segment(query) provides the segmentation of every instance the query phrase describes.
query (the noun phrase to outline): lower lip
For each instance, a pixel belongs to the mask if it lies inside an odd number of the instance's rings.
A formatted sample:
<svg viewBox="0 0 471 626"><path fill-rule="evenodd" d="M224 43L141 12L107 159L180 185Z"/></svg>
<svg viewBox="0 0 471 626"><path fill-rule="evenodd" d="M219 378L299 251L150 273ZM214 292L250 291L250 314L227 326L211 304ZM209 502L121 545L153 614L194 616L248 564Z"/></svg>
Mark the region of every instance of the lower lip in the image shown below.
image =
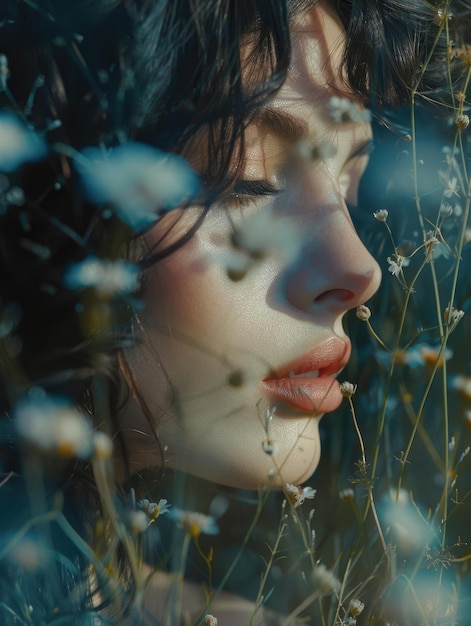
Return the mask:
<svg viewBox="0 0 471 626"><path fill-rule="evenodd" d="M304 412L320 414L333 411L338 408L341 403L343 398L338 381L330 376L321 376L317 378L303 377L284 378L278 379L264 380L262 384L263 388L274 398Z"/></svg>

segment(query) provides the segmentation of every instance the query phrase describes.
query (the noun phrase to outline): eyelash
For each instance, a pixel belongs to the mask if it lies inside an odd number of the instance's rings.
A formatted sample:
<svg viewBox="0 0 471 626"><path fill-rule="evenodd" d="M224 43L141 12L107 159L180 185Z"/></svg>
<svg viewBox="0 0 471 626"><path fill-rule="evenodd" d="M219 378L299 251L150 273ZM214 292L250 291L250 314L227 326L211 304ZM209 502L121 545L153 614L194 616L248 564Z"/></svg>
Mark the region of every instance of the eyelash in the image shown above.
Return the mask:
<svg viewBox="0 0 471 626"><path fill-rule="evenodd" d="M245 207L255 203L259 198L264 197L275 196L282 192L282 189L279 189L267 180L238 180L231 192L226 195L223 202L228 206Z"/></svg>

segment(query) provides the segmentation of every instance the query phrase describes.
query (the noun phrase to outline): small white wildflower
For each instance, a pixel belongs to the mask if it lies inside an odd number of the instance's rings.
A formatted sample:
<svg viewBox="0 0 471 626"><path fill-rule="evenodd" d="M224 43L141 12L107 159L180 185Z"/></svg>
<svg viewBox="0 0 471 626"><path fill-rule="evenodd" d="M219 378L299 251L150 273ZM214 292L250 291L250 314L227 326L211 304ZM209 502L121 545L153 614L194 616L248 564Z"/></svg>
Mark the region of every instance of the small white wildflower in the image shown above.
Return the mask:
<svg viewBox="0 0 471 626"><path fill-rule="evenodd" d="M349 604L348 611L348 613L354 617L355 617L359 616L364 609L365 606L364 603L357 599L352 599Z"/></svg>
<svg viewBox="0 0 471 626"><path fill-rule="evenodd" d="M391 257L387 257L387 261L389 265L388 270L393 276L399 276L401 270L404 263L404 257L400 255L396 254L394 259Z"/></svg>
<svg viewBox="0 0 471 626"><path fill-rule="evenodd" d="M217 626L218 622L217 618L210 614L207 614L204 619L203 624L203 626Z"/></svg>
<svg viewBox="0 0 471 626"><path fill-rule="evenodd" d="M340 582L331 571L327 569L325 565L319 563L314 569L312 575L312 580L315 588L319 590L322 594L328 594L334 592L338 592L341 586Z"/></svg>
<svg viewBox="0 0 471 626"><path fill-rule="evenodd" d="M451 198L452 194L453 195L459 196L459 192L460 188L456 177L453 177L447 181L445 190L444 191L444 196L447 198Z"/></svg>
<svg viewBox="0 0 471 626"><path fill-rule="evenodd" d="M389 214L387 209L382 209L373 213L374 218L378 221L385 222L386 222Z"/></svg>
<svg viewBox="0 0 471 626"><path fill-rule="evenodd" d="M0 114L0 171L7 172L13 172L20 166L25 163L39 160L45 157L47 153L47 147L43 138L39 136L36 132L28 128L14 115L4 112Z"/></svg>
<svg viewBox="0 0 471 626"><path fill-rule="evenodd" d="M451 312L449 307L446 307L444 314L444 320L448 323L449 327L449 331L450 333L455 329L457 325L464 316L464 311L451 307Z"/></svg>
<svg viewBox="0 0 471 626"><path fill-rule="evenodd" d="M213 516L205 515L201 513L182 510L177 508L172 508L168 515L179 524L191 537L196 538L201 534L206 534L213 535L219 532L216 522Z"/></svg>
<svg viewBox="0 0 471 626"><path fill-rule="evenodd" d="M275 455L278 453L279 449L279 445L271 440L267 439L269 440L264 440L262 443L262 448L265 453L271 456L271 455Z"/></svg>
<svg viewBox="0 0 471 626"><path fill-rule="evenodd" d="M465 114L460 114L462 115L458 115L455 121L456 125L458 129L463 130L467 128L469 126L470 120L469 116Z"/></svg>
<svg viewBox="0 0 471 626"><path fill-rule="evenodd" d="M94 433L93 438L93 447L94 455L98 458L103 460L107 460L111 458L113 450L113 444L111 438L105 433L100 431Z"/></svg>
<svg viewBox="0 0 471 626"><path fill-rule="evenodd" d="M286 494L288 498L292 505L296 508L304 503L305 499L313 499L316 494L316 490L308 486L303 488L303 487L292 485L294 484L286 483L285 488Z"/></svg>
<svg viewBox="0 0 471 626"><path fill-rule="evenodd" d="M84 159L76 161L76 167L81 177L85 192L89 200L96 203L112 204L119 218L133 229L139 231L145 230L158 219L159 213L188 203L199 191L200 186L199 179L184 159L177 155L163 153L147 145L131 142L111 149L106 153L97 148L87 148L82 152Z"/></svg>
<svg viewBox="0 0 471 626"><path fill-rule="evenodd" d="M75 456L83 458L89 457L93 450L93 439L91 425L69 402L61 398L54 398L39 391L35 393L31 393L29 397L20 401L15 408L16 425L18 432L22 438L44 452L53 453L66 458Z"/></svg>
<svg viewBox="0 0 471 626"><path fill-rule="evenodd" d="M345 398L350 398L355 394L357 387L357 385L347 381L345 381L340 384L340 390L342 394Z"/></svg>
<svg viewBox="0 0 471 626"><path fill-rule="evenodd" d="M348 488L341 490L339 493L339 497L342 501L349 502L353 502L354 500L354 493L353 489L349 488Z"/></svg>
<svg viewBox="0 0 471 626"><path fill-rule="evenodd" d="M337 123L353 121L358 122L371 122L371 112L356 101L351 100L347 98L336 96L332 96L328 104L329 113L332 119Z"/></svg>
<svg viewBox="0 0 471 626"><path fill-rule="evenodd" d="M361 305L357 307L356 311L356 315L359 319L363 321L367 321L370 319L371 315L371 310L365 305Z"/></svg>
<svg viewBox="0 0 471 626"><path fill-rule="evenodd" d="M450 204L446 203L443 203L440 207L440 211L439 211L441 219L446 219L452 215L453 213L453 208Z"/></svg>
<svg viewBox="0 0 471 626"><path fill-rule="evenodd" d="M89 288L94 288L104 295L110 295L132 293L138 288L139 270L138 265L121 260L113 261L105 260L101 260L95 257L91 256L84 260L71 266L66 273L64 279L65 286L71 290L75 290Z"/></svg>
<svg viewBox="0 0 471 626"><path fill-rule="evenodd" d="M160 516L169 513L171 507L166 499L160 499L158 503L152 502L147 499L142 499L137 502L137 508L145 513L148 519L148 523L152 523Z"/></svg>

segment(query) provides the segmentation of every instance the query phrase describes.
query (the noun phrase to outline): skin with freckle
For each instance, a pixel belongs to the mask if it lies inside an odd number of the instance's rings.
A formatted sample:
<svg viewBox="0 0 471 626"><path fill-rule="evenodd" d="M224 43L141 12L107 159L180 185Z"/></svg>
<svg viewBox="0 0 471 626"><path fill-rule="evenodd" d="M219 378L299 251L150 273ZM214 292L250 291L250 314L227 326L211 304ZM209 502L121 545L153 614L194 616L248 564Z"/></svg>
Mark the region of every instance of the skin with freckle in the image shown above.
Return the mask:
<svg viewBox="0 0 471 626"><path fill-rule="evenodd" d="M153 418L153 426L164 451L164 463L200 477L232 486L254 488L266 484L274 469L276 484L299 483L310 476L318 464L320 449L318 426L321 414L314 405L308 412L272 397L261 384L271 373L334 337L345 338L341 323L344 312L367 301L379 286L379 268L360 241L350 219L345 202L355 202L360 177L366 165L366 156L352 156L371 136L370 126L364 121L333 122L327 106L332 95L346 92L338 73L344 32L336 17L322 2L298 18L292 29L293 44L292 63L286 82L268 104L281 115L290 115L304 130L303 140L313 147L320 142L332 143L336 153L323 161L308 159L299 148L299 141L265 125L261 115L246 131L246 149L239 178L246 180L266 180L276 187L279 193L259 197L242 208L230 197L212 208L194 237L173 254L151 267L146 278L145 309L140 315L137 346L127 351L126 357ZM131 470L162 462L153 434L138 404L131 398L119 418L128 443ZM228 278L227 261L234 253L234 231L257 237L257 228L267 235L266 246L239 282ZM153 248L170 225L174 224L164 243L180 236L194 221L198 207L170 214L146 234L146 244ZM273 442L273 455L264 452L263 443Z"/></svg>

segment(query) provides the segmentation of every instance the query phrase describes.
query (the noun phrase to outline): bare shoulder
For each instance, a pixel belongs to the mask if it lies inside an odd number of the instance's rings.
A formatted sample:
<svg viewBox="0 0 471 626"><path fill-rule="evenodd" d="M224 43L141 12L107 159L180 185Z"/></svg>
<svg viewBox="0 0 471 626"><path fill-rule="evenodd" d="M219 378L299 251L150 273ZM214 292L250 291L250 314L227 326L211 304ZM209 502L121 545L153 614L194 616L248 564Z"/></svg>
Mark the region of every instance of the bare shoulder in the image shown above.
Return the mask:
<svg viewBox="0 0 471 626"><path fill-rule="evenodd" d="M166 572L155 572L150 574L146 587L135 611L125 622L124 626L161 626L192 625L205 612L213 617L218 621L207 620L208 626L277 626L282 623L282 617L263 607L256 608L255 603L236 595L226 592L220 592L208 608L208 601L204 589L201 585L185 580L178 580ZM179 619L171 607L175 606L182 607Z"/></svg>

